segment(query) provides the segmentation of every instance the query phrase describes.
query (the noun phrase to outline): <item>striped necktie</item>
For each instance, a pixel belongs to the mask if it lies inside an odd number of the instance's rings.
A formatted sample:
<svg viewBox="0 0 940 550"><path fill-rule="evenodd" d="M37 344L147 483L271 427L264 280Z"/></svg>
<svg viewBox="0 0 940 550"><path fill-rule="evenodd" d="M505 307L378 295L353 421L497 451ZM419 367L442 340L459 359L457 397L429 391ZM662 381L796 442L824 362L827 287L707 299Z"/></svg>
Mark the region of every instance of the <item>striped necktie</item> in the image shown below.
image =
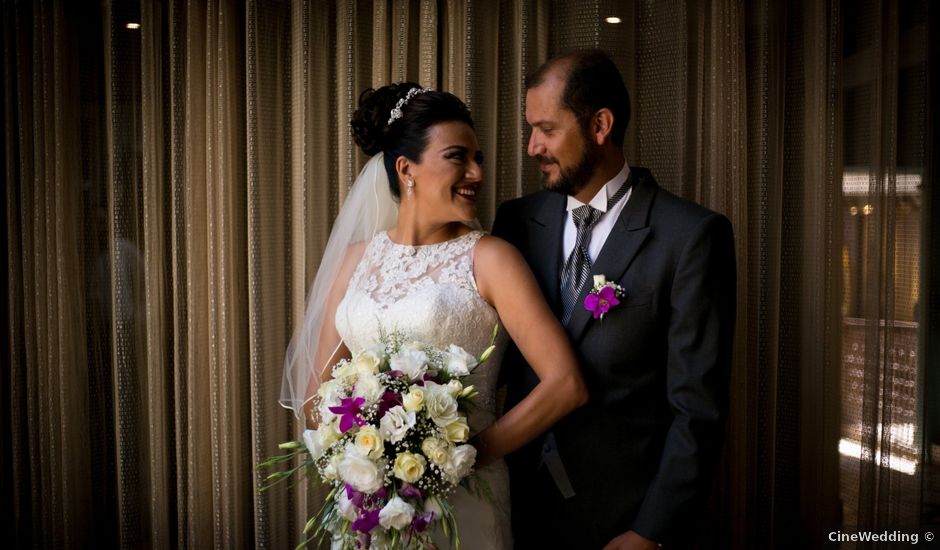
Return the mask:
<svg viewBox="0 0 940 550"><path fill-rule="evenodd" d="M566 326L572 315L582 287L590 276L592 261L589 254L592 230L604 213L588 205L584 205L570 211L577 231L575 245L563 266L561 280L561 293L563 309L562 321ZM629 177L615 194L609 198L607 207L608 211L623 197L630 186Z"/></svg>

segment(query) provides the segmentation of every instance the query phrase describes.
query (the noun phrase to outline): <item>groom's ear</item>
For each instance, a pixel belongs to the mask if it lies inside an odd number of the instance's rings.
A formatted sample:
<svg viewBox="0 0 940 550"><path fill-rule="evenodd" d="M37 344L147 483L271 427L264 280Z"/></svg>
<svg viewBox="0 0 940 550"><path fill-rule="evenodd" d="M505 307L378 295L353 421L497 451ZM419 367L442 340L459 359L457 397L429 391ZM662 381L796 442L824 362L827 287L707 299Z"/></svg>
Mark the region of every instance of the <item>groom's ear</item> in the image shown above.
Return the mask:
<svg viewBox="0 0 940 550"><path fill-rule="evenodd" d="M590 122L590 134L597 145L603 145L609 140L614 122L614 116L611 110L607 108L603 108L594 113Z"/></svg>

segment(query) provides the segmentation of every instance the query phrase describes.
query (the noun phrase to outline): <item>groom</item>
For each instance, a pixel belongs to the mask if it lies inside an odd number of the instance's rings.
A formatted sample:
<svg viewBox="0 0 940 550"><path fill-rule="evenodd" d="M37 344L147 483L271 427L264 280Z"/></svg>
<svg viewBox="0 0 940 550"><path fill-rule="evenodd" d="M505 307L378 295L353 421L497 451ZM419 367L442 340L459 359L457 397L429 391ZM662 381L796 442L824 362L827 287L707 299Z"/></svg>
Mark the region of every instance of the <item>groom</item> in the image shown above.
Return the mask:
<svg viewBox="0 0 940 550"><path fill-rule="evenodd" d="M555 425L545 437L510 456L513 531L517 549L598 549L685 548L692 544L721 447L725 418L735 310L735 263L732 226L725 217L676 196L658 186L648 169L627 165L621 149L630 115L628 92L614 63L601 51L576 51L548 61L527 79L525 118L532 129L527 153L538 160L545 190L502 204L498 211L492 232L514 244L523 254L576 349L590 393L590 403ZM598 274L623 287L620 299L599 320L584 304ZM538 380L516 353L503 368L509 377L508 407L523 397Z"/></svg>

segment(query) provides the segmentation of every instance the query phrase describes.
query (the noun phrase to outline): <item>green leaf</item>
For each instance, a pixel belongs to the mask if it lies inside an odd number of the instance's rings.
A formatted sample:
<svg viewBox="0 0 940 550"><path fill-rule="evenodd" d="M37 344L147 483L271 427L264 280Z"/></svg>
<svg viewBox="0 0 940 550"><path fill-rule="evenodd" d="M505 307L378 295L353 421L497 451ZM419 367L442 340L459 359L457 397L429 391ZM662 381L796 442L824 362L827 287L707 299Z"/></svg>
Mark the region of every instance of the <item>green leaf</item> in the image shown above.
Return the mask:
<svg viewBox="0 0 940 550"><path fill-rule="evenodd" d="M304 528L302 532L307 533L313 528L316 523L317 517L313 515L306 523Z"/></svg>

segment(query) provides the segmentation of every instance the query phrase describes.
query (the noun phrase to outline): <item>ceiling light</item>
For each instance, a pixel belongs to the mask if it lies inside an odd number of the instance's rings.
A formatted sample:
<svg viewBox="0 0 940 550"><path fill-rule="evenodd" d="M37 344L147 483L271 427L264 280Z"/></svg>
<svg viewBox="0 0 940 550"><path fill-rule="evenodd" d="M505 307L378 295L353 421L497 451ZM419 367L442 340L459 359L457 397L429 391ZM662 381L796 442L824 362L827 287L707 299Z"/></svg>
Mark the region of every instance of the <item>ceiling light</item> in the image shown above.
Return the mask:
<svg viewBox="0 0 940 550"><path fill-rule="evenodd" d="M141 27L140 23L136 23L132 22L126 24L126 28L135 30L140 28Z"/></svg>
<svg viewBox="0 0 940 550"><path fill-rule="evenodd" d="M621 18L614 16L610 17L605 18L605 21L610 24L619 24L622 22Z"/></svg>

